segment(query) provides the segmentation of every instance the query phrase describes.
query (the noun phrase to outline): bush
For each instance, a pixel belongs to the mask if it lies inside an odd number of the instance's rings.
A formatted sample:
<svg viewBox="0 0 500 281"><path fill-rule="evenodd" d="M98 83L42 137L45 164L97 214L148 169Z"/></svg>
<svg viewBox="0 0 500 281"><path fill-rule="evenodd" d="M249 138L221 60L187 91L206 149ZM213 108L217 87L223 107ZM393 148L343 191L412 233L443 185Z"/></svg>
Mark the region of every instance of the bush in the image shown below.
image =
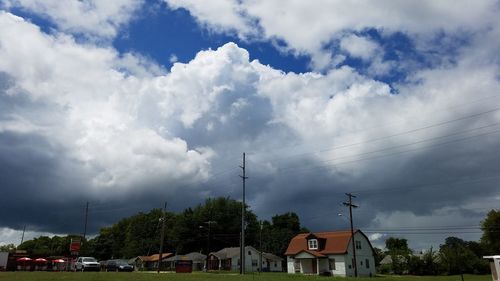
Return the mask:
<svg viewBox="0 0 500 281"><path fill-rule="evenodd" d="M389 264L384 264L380 265L377 269L377 272L380 274L390 274L392 271L391 265Z"/></svg>

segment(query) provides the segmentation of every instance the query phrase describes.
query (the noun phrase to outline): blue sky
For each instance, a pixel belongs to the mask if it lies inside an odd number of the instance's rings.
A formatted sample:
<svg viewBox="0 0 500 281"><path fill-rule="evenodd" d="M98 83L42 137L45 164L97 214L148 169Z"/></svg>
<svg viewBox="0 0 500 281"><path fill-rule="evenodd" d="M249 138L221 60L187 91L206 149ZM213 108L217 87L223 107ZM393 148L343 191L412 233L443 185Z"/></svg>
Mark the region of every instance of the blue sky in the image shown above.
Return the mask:
<svg viewBox="0 0 500 281"><path fill-rule="evenodd" d="M15 242L23 226L27 224L28 235L78 233L82 225L71 218L80 216L86 201L91 202L92 234L125 216L160 206L167 198L173 211L178 211L214 196L242 197L238 166L243 152L248 154L248 202L253 211L262 219L291 210L298 213L306 227L316 231L348 228L347 222L337 214L343 212L344 192L355 192L360 207L355 213L357 226L366 230L375 245L382 245L385 238L395 234L409 239L411 247L422 249L439 245L449 234L476 241L480 236L479 223L489 209L498 206L497 176L498 160L491 152L497 150L500 100L499 3L493 0L472 4L468 1L357 2L353 1L258 1L124 0L114 1L2 0L0 6L0 147L2 204L7 212L0 214L0 244ZM443 227L440 233L408 234L407 228ZM468 232L451 231L445 226L468 226ZM38 214L38 209L66 210L62 213Z"/></svg>
<svg viewBox="0 0 500 281"><path fill-rule="evenodd" d="M270 65L287 72L291 71L299 73L308 71L308 56L296 56L280 52L268 42L250 42L242 41L237 37L230 34L219 34L200 27L185 9L171 10L163 3L162 8L153 10L146 9L145 14L131 22L123 35L114 40L113 45L121 52L136 52L147 55L167 68L172 67L171 57L176 56L179 62L189 62L200 50L215 49L227 42L234 42L249 51L251 59L258 59L261 63Z"/></svg>

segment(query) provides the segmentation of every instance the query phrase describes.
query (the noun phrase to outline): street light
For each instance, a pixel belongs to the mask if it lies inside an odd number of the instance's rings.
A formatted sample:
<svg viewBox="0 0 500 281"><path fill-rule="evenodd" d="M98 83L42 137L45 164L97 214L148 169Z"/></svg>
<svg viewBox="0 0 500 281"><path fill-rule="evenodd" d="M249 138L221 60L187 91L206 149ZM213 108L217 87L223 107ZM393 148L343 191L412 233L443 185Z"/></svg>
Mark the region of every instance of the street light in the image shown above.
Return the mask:
<svg viewBox="0 0 500 281"><path fill-rule="evenodd" d="M218 222L209 220L210 221L203 222L203 223L208 225L208 228L202 225L199 226L200 230L201 229L207 228L208 230L207 241L207 245L206 262L206 271L208 271L209 267L209 259L210 247L210 243L211 225L214 224L218 224L216 223Z"/></svg>

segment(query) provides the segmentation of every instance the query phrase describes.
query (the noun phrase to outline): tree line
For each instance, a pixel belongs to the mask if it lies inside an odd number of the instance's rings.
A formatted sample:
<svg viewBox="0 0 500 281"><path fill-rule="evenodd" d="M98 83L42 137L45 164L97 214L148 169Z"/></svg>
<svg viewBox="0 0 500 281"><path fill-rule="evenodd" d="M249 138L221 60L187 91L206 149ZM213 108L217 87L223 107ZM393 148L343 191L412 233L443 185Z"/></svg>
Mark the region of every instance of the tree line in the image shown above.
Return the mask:
<svg viewBox="0 0 500 281"><path fill-rule="evenodd" d="M423 253L417 255L409 248L407 239L390 237L385 242L385 249L374 248L376 262L379 273L423 275L457 274L466 273L487 273L489 269L488 263L482 256L500 254L500 211L491 210L480 224L483 234L480 241L465 241L456 237L449 237L436 249L431 248ZM164 252L183 254L191 252L200 252L204 253L216 251L226 247L239 247L241 220L241 203L233 199L221 197L209 199L193 208L188 208L179 213L166 212L166 227L164 245ZM149 212L141 213L125 218L110 226L102 228L97 236L83 242L80 255L93 256L101 260L116 258L127 258L158 253L160 245L160 233L163 214L162 209L154 209ZM253 211L246 209L246 245L251 245L260 250L282 256L292 238L299 233L309 232L306 228L302 227L298 215L292 212L276 215L269 221L259 221ZM25 250L30 254L40 256L68 256L70 240L81 236L50 237L42 236L22 243L17 249ZM7 251L15 249L15 245L5 245L0 247L0 251ZM379 264L387 256L391 256L390 263Z"/></svg>
<svg viewBox="0 0 500 281"><path fill-rule="evenodd" d="M207 200L193 208L188 208L179 213L165 212L165 225L164 252L183 254L194 252L208 253L228 247L239 247L241 224L241 202L228 198L220 197ZM158 253L160 245L160 236L163 213L162 209L154 209L149 212L141 213L125 218L110 226L100 229L99 234L93 238L83 241L80 255L93 256L101 260L116 258L127 258ZM245 233L245 244L282 257L290 241L296 234L309 231L302 227L298 215L292 212L276 215L269 221L259 221L256 215L247 208L245 215L246 224ZM42 236L32 240L26 241L20 245L18 249L26 250L31 254L43 256L66 256L70 254L69 249L71 238L80 238L79 236L51 237Z"/></svg>
<svg viewBox="0 0 500 281"><path fill-rule="evenodd" d="M416 254L409 248L407 239L390 237L385 242L385 250L374 248L376 263L378 266L378 273L408 274L415 275L440 275L445 274L449 275L462 274L485 274L489 272L489 262L481 257L488 255L498 255L500 252L500 211L491 210L486 217L481 223L481 227L483 234L479 242L475 241L468 241L455 237L447 237L444 242L438 249L431 248L424 252Z"/></svg>

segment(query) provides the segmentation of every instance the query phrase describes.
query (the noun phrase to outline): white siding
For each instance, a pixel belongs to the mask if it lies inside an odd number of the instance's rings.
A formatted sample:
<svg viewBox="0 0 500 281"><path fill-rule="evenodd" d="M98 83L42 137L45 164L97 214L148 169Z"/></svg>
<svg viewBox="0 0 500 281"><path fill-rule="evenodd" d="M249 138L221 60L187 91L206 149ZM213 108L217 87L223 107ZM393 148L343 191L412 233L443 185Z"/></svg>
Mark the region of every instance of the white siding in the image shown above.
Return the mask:
<svg viewBox="0 0 500 281"><path fill-rule="evenodd" d="M336 255L329 255L328 258L321 258L317 259L312 255L306 252L302 252L292 258L293 257L287 257L287 273L295 273L294 264L296 260L300 262L300 272L306 274L310 274L315 271L312 269L313 259L316 259L317 263L317 273L319 274L323 272L330 271L333 276L354 276L354 268L352 264L353 254L352 244L350 241L346 254ZM356 249L358 276L362 277L375 276L375 264L372 249L368 240L365 236L357 232L353 240L361 242L361 249ZM330 267L330 259L335 259L335 269ZM366 267L366 262L368 259L369 268Z"/></svg>
<svg viewBox="0 0 500 281"><path fill-rule="evenodd" d="M335 269L332 269L331 272L333 276L341 276L345 277L346 276L346 272L345 255L330 255L329 258L331 259L335 259Z"/></svg>
<svg viewBox="0 0 500 281"><path fill-rule="evenodd" d="M257 272L260 268L259 264L260 258L260 252L253 247L247 246L245 252L245 272ZM270 260L270 266L269 270L274 271L282 271L281 261L276 261ZM231 261L231 270L235 271L239 271L239 255L232 258ZM262 260L264 269L266 261L264 257ZM276 262L276 267L275 265Z"/></svg>
<svg viewBox="0 0 500 281"><path fill-rule="evenodd" d="M280 260L269 260L269 271L274 272L281 272L283 271L282 266L282 261Z"/></svg>
<svg viewBox="0 0 500 281"><path fill-rule="evenodd" d="M1 268L5 269L7 265L8 257L9 253L7 252L0 252L0 268Z"/></svg>
<svg viewBox="0 0 500 281"><path fill-rule="evenodd" d="M358 276L363 277L370 276L375 276L375 270L373 253L368 240L360 233L355 233L355 241L361 241L361 249L356 249L356 259L358 272ZM352 264L353 254L352 246L352 242L349 243L347 258L346 256L346 272L347 276L354 276L354 268ZM370 260L369 261L369 268L366 268L366 259ZM348 267L351 266L351 268Z"/></svg>
<svg viewBox="0 0 500 281"><path fill-rule="evenodd" d="M295 266L294 268L295 259L291 258L292 257L287 257L287 272L290 274L294 274L295 272Z"/></svg>

